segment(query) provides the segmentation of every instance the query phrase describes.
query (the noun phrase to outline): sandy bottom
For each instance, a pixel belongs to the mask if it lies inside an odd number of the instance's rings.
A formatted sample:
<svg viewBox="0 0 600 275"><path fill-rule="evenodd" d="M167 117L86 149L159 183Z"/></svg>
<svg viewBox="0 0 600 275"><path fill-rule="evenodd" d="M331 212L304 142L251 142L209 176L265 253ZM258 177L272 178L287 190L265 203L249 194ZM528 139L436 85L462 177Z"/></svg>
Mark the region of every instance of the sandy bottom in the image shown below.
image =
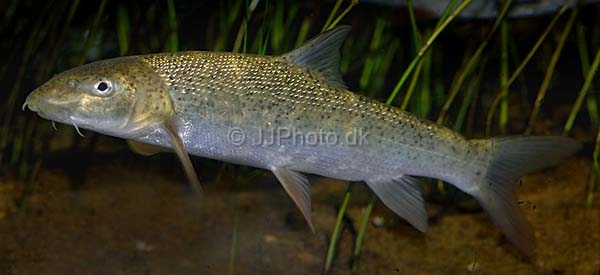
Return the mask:
<svg viewBox="0 0 600 275"><path fill-rule="evenodd" d="M74 189L65 173L70 168L42 168L32 195L28 199L25 207L18 209L14 201L23 193L23 183L0 181L0 274L321 274L324 266L325 257L336 215L347 185L339 181L316 179L313 185L313 212L316 234L311 233L292 201L269 173L260 173L251 184L238 179L235 185L229 171L218 183L205 184L205 196L199 197L190 192L178 168L161 168L156 158L130 157L123 159L111 154L91 160L83 183ZM508 243L486 215L476 208L471 211L458 211L457 204L437 203L428 196L430 231L421 234L378 203L373 214L383 225L369 224L361 252L358 274L600 274L600 208L597 203L591 209L585 206L589 161L575 157L562 163L559 167L526 177L518 189L522 209L531 223L537 240L536 256L529 260ZM362 211L368 203L371 193L363 184L356 184L338 247L331 274L347 274L351 272L352 252ZM170 162L177 164L176 159L169 156L160 156Z"/></svg>

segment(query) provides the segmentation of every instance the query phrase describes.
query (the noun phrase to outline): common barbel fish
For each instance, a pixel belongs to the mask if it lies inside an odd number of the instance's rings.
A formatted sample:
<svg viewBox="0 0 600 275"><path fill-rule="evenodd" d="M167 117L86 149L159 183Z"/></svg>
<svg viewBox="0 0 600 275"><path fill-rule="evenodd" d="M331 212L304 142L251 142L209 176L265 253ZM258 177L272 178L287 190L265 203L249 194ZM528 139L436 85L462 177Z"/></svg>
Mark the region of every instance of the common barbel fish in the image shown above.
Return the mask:
<svg viewBox="0 0 600 275"><path fill-rule="evenodd" d="M427 215L417 176L443 180L474 197L508 238L528 256L534 251L534 237L525 219L519 211L513 188L522 176L557 164L564 158L578 151L581 146L575 139L556 136L515 136L469 140L453 130L348 90L339 71L340 48L351 28L347 26L340 26L320 35L289 53L277 56L265 56L225 52L191 51L123 57L99 61L71 69L56 75L29 95L24 105L44 118L140 143L172 149L176 152L192 185L201 190L188 154L271 170L298 207L312 230L310 185L303 172L346 181L364 181L387 207L422 232L427 229Z"/></svg>

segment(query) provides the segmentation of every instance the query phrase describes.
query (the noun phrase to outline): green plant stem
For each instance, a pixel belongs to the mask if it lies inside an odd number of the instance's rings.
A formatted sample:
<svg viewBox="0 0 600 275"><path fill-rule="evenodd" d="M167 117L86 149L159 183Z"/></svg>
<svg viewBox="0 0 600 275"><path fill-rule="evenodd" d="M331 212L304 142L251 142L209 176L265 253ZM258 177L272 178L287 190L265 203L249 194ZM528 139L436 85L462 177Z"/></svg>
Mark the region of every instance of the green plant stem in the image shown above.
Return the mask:
<svg viewBox="0 0 600 275"><path fill-rule="evenodd" d="M236 39L234 43L233 52L240 52L240 48L242 47L242 41L243 43L243 47L242 52L245 53L247 52L247 41L248 27L248 23L251 17L259 2L259 0L252 0L251 4L246 5L247 8L245 16L237 32Z"/></svg>
<svg viewBox="0 0 600 275"><path fill-rule="evenodd" d="M120 2L117 7L117 34L119 49L119 55L124 56L128 52L129 48L129 44L130 22L128 12L124 5Z"/></svg>
<svg viewBox="0 0 600 275"><path fill-rule="evenodd" d="M462 128L467 115L468 110L471 105L472 100L480 89L481 77L474 77L466 86L466 94L460 107L453 127L455 131L460 132ZM483 58L482 63L478 66L482 72L486 62L487 62L487 58ZM479 76L483 75L483 71L482 73L478 74Z"/></svg>
<svg viewBox="0 0 600 275"><path fill-rule="evenodd" d="M509 36L508 32L509 27L508 23L505 19L501 25L501 35L500 39L501 49L500 83L501 87L500 92L503 99L500 106L499 125L500 132L505 135L509 117L508 94L509 87L506 85L508 80L509 69L508 58L509 60L508 46Z"/></svg>
<svg viewBox="0 0 600 275"><path fill-rule="evenodd" d="M359 89L367 89L369 85L377 73L377 66L381 64L383 57L379 54L372 55L367 55L359 81ZM382 38L386 25L386 20L378 19L375 23L369 46L369 52L376 52L383 42Z"/></svg>
<svg viewBox="0 0 600 275"><path fill-rule="evenodd" d="M257 54L260 55L265 55L267 51L268 42L270 37L271 29L267 21L267 16L264 16L261 25L259 40L259 44ZM267 0L264 3L265 8L265 12L263 13L267 14L268 12L269 5L269 1Z"/></svg>
<svg viewBox="0 0 600 275"><path fill-rule="evenodd" d="M12 126L16 112L16 107L21 105L16 103L23 81L28 64L46 33L51 30L54 24L58 21L54 20L47 21L48 19L44 17L39 17L35 22L33 30L30 34L24 47L21 62L16 70L16 74L11 88L8 94L7 101L3 102L5 107L0 114L0 120L2 124L2 127L0 131L0 164L4 163L3 157L4 155L2 152L6 149L14 138L10 133L13 128ZM50 10L51 6L51 1L46 6L41 8Z"/></svg>
<svg viewBox="0 0 600 275"><path fill-rule="evenodd" d="M395 86L391 94L386 101L386 104L391 104L394 100L410 74L416 66L425 53L430 49L432 44L446 26L448 26L451 21L471 3L471 0L465 0L453 11L439 27L437 27L429 38L421 48L415 57L408 66Z"/></svg>
<svg viewBox="0 0 600 275"><path fill-rule="evenodd" d="M329 30L335 27L350 11L354 6L358 4L358 0L351 0L351 1L346 9L335 19L327 29L328 30Z"/></svg>
<svg viewBox="0 0 600 275"><path fill-rule="evenodd" d="M563 129L563 134L567 135L571 130L574 123L577 115L586 96L590 90L592 84L600 63L600 48L596 53L593 62L586 75L583 86L580 90L566 122Z"/></svg>
<svg viewBox="0 0 600 275"><path fill-rule="evenodd" d="M96 37L97 31L98 30L100 26L100 22L106 6L107 2L107 0L102 0L97 10L92 24L90 30L89 35L86 40L84 46L82 53L83 53L77 63L77 65L81 65L85 63L87 55L87 54L90 50Z"/></svg>
<svg viewBox="0 0 600 275"><path fill-rule="evenodd" d="M62 27L61 31L59 31L58 37L54 44L58 45L52 50L51 57L48 59L54 61L51 63L53 66L49 65L45 66L45 70L42 73L42 75L46 75L50 73L50 71L55 70L54 66L56 62L58 55L62 48L64 40L68 32L69 27L76 12L80 4L80 0L74 0L69 6L69 11L65 21Z"/></svg>
<svg viewBox="0 0 600 275"><path fill-rule="evenodd" d="M236 207L236 209L234 215L233 223L232 228L232 233L230 250L229 269L229 274L231 275L235 274L235 261L237 253L238 230L239 216L238 212Z"/></svg>
<svg viewBox="0 0 600 275"><path fill-rule="evenodd" d="M439 18L436 24L435 28L437 28L444 22L456 5L457 4L457 0L451 0L446 7Z"/></svg>
<svg viewBox="0 0 600 275"><path fill-rule="evenodd" d="M460 74L452 85L449 93L437 119L437 123L442 123L445 119L446 115L450 108L454 100L467 77L471 76L471 73L475 68L488 44L508 13L509 8L512 1L509 0L505 2L499 16L494 23L483 42L479 46L473 55L465 66L464 72Z"/></svg>
<svg viewBox="0 0 600 275"><path fill-rule="evenodd" d="M587 75L590 69L590 60L589 53L587 45L588 41L585 35L585 27L581 24L577 24L577 41L578 49L582 71L583 75ZM598 105L596 97L592 96L587 97L587 108L590 119L592 125L599 126L600 122L600 116L598 112ZM590 90L595 90L593 83L590 83Z"/></svg>
<svg viewBox="0 0 600 275"><path fill-rule="evenodd" d="M417 64L410 83L408 88L405 94L405 96L400 106L401 109L405 110L407 107L412 97L413 92L417 86L419 78L425 58L421 58ZM407 1L412 33L414 47L415 53L421 46L421 36L417 26L416 19L414 13L412 0ZM425 101L423 104L427 104Z"/></svg>
<svg viewBox="0 0 600 275"><path fill-rule="evenodd" d="M405 96L400 106L401 109L404 110L407 108L418 81L421 71L423 64L423 60L425 59L421 59L417 64L416 68L415 66L415 71L407 89Z"/></svg>
<svg viewBox="0 0 600 275"><path fill-rule="evenodd" d="M561 35L557 45L554 51L547 69L543 80L534 103L534 107L530 116L527 127L524 133L527 135L531 133L540 111L542 103L547 92L557 63L562 52L563 48L570 33L576 17L578 12L577 6L571 13L564 30Z"/></svg>
<svg viewBox="0 0 600 275"><path fill-rule="evenodd" d="M176 11L175 7L174 2L173 0L167 0L168 12L168 17L169 35L168 42L167 51L174 52L178 51L179 50L178 27Z"/></svg>
<svg viewBox="0 0 600 275"><path fill-rule="evenodd" d="M324 274L329 274L335 253L335 251L337 244L342 227L342 222L350 200L352 191L353 183L348 183L347 189L344 195L343 201L336 218L336 221L329 244L326 257L326 261L324 269Z"/></svg>
<svg viewBox="0 0 600 275"><path fill-rule="evenodd" d="M332 21L333 21L336 14L340 7L343 2L343 0L337 0L332 10L329 14L328 18L326 20L325 25L324 23L322 30L321 28L321 33L326 31L328 30L330 26Z"/></svg>
<svg viewBox="0 0 600 275"><path fill-rule="evenodd" d="M571 4L572 4L573 0L569 0L569 2L565 3L552 19L542 34L538 39L532 48L528 53L525 58L514 71L506 82L506 86L509 87L521 73L526 66L537 51L546 37L554 27L558 20L566 11ZM499 91L493 101L490 107L486 120L486 135L490 136L491 130L492 122L495 111L498 105L504 98L501 91L505 88L501 87Z"/></svg>
<svg viewBox="0 0 600 275"><path fill-rule="evenodd" d="M355 241L353 254L352 259L352 274L358 274L359 262L360 251L362 244L372 211L373 207L377 200L377 196L372 193L371 198L369 203L362 214L359 228L357 236Z"/></svg>
<svg viewBox="0 0 600 275"><path fill-rule="evenodd" d="M412 33L413 38L413 42L415 46L415 51L417 51L419 47L420 49L421 43L421 36L417 26L416 19L413 8L413 2L412 0L408 0L407 2Z"/></svg>

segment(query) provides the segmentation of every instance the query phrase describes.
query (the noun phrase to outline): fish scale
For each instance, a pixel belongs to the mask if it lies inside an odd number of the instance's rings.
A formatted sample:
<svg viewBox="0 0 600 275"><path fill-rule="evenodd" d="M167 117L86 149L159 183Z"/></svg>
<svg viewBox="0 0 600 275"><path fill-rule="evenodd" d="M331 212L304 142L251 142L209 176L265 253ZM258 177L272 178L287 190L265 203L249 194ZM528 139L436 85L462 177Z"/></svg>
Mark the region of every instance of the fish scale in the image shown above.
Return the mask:
<svg viewBox="0 0 600 275"><path fill-rule="evenodd" d="M304 133L322 130L334 133L338 136L344 136L350 129L359 128L371 134L369 145L364 148L345 147L348 151L342 159L350 169L360 172L356 176L346 173L340 174L318 160L309 171L321 175L351 180L362 180L385 172L396 175L400 172L420 175L422 169L417 168L412 171L406 168L418 165L417 161L424 161L429 167L432 161L436 162L442 176L447 174L445 170L453 170L457 159L450 159L445 162L439 156L451 156L440 152L443 141L453 140L453 148L471 146L460 135L445 128L435 127L430 122L421 120L409 113L400 111L343 89L329 86L326 80L282 57L277 57L207 52L182 52L173 54L153 55L144 58L165 80L175 108L181 119L192 121L210 117L224 129L235 127L254 127L268 133L279 128L295 129ZM378 168L362 169L363 161L355 164L348 160L360 155L393 155L395 152L413 162L409 164L402 162L399 157L386 157L392 161L378 163ZM323 148L310 148L301 152L294 158L301 159L312 150L329 150L331 146L325 144ZM263 148L248 146L245 150L251 154L264 155ZM230 144L220 144L226 151ZM190 148L192 154L204 155ZM426 172L423 176L440 176ZM268 168L269 160L260 168ZM404 130L403 124L408 126L411 131ZM289 158L290 152L280 153ZM246 130L247 134L259 131ZM238 163L236 159L224 159ZM192 143L203 144L195 139ZM435 157L427 157L431 152ZM282 87L281 83L289 84ZM454 154L460 151L455 149Z"/></svg>
<svg viewBox="0 0 600 275"><path fill-rule="evenodd" d="M474 140L469 140L452 130L396 108L351 92L346 87L339 71L339 49L350 30L346 25L317 36L299 48L280 56L264 56L232 53L195 51L157 54L111 59L88 64L57 75L28 96L24 105L48 119L127 139L136 151L147 154L161 150L155 147L150 150L139 143L171 149L177 154L192 185L202 191L188 154L271 170L304 216L312 230L310 184L302 172L348 181L364 181L390 209L421 231L427 230L427 215L417 176L444 180L474 197L513 243L529 256L533 253L534 237L526 221L519 211L513 188L522 176L556 164L579 149L580 143L570 138L546 136L523 137L519 136ZM333 142L326 140L322 134L338 138ZM344 139L352 135L357 139Z"/></svg>
<svg viewBox="0 0 600 275"><path fill-rule="evenodd" d="M381 129L381 133L389 129L384 136L389 136L391 140L402 138L398 133L402 124L413 125L411 134L407 139L419 141L414 136L432 136L434 133L414 133L421 129L432 132L431 122L419 120L413 115L381 104L365 97L340 89L327 87L325 81L310 74L290 62L285 63L284 58L278 58L247 55L244 61L231 53L191 52L150 56L145 59L167 80L177 113L188 114L193 117L203 113L211 115L224 111L241 110L228 115L228 117L259 112L261 116L272 114L277 115L285 114L290 123L282 126L294 126L294 119L300 123L308 121L314 124L342 126L346 123L354 128L360 119L362 126ZM183 81L178 76L179 71L194 75L195 82ZM228 104L231 107L223 110L203 110L201 108ZM435 135L453 135L458 140L463 138L450 130ZM249 124L261 121L246 120L242 123ZM356 120L347 122L348 116ZM302 83L296 79L306 79ZM286 82L290 85L280 85ZM446 128L439 128L442 132ZM439 139L448 139L444 136ZM253 66L256 62L259 66Z"/></svg>

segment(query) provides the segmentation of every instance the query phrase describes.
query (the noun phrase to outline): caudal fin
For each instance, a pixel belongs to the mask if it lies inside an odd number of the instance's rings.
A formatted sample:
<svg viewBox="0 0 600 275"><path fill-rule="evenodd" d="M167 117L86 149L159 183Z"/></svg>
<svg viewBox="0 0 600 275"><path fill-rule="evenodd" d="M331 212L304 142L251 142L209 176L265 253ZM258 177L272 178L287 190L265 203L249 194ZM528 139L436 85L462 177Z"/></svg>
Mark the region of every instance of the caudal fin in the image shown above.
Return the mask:
<svg viewBox="0 0 600 275"><path fill-rule="evenodd" d="M582 146L579 142L571 138L554 136L513 136L515 137L496 138L492 139L490 163L482 181L478 183L478 191L472 195L476 197L485 211L489 214L496 225L500 227L508 239L527 255L532 255L534 250L534 238L533 233L525 219L519 211L513 187L519 180L523 176L557 164L564 158L577 152Z"/></svg>

